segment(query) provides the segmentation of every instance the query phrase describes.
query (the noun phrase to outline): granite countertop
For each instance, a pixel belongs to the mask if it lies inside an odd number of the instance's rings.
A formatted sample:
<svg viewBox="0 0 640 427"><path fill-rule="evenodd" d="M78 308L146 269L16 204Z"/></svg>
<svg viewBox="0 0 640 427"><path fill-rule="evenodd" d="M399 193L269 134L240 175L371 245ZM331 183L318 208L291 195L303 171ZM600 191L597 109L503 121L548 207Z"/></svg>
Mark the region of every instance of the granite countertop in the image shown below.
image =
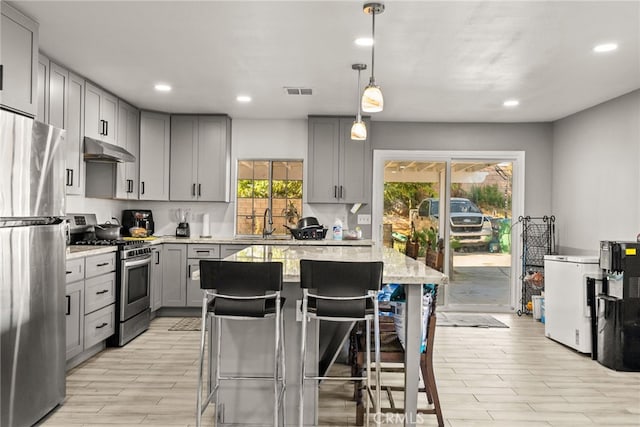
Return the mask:
<svg viewBox="0 0 640 427"><path fill-rule="evenodd" d="M164 236L156 236L159 238L148 242L152 244L165 243L207 244L226 244L249 245L262 245L293 246L372 246L373 242L369 239L349 240L334 240L330 239L318 240L296 240L290 237L279 237L266 239L247 237L201 237L197 236L185 238L186 237Z"/></svg>
<svg viewBox="0 0 640 427"><path fill-rule="evenodd" d="M431 283L443 284L448 282L447 276L429 267L423 262L415 260L395 250L384 247L329 247L252 245L226 258L224 260L250 262L281 261L284 269L283 273L285 282L299 282L299 261L303 259L349 261L384 261L383 279L384 283L418 284Z"/></svg>
<svg viewBox="0 0 640 427"><path fill-rule="evenodd" d="M83 245L79 246L68 246L66 249L66 260L70 260L94 255L98 255L112 252L116 252L117 247L113 246L98 246Z"/></svg>
<svg viewBox="0 0 640 427"><path fill-rule="evenodd" d="M275 238L271 239L251 238L217 237L206 238L198 237L180 238L182 237L168 236L155 236L151 239L147 238L143 239L147 244L152 245L167 243L196 244L217 244L255 245L259 243L260 246L288 246L345 247L370 247L374 244L370 239L350 240L344 240L340 241L328 239L322 240L297 240L290 238ZM96 246L83 245L79 246L68 246L66 249L66 258L67 260L106 253L114 252L118 249L114 246Z"/></svg>

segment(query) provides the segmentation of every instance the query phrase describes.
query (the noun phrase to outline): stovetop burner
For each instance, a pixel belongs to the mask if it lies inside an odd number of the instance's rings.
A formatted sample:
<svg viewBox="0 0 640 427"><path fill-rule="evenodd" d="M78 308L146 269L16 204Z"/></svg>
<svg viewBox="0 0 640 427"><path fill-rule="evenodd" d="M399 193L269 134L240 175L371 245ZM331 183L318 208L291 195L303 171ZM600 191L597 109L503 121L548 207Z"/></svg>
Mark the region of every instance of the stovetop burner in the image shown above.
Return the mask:
<svg viewBox="0 0 640 427"><path fill-rule="evenodd" d="M110 240L102 239L90 239L86 240L79 240L72 243L74 245L79 245L102 246L117 246L123 248L130 248L139 247L143 245L143 241L137 241L117 239Z"/></svg>

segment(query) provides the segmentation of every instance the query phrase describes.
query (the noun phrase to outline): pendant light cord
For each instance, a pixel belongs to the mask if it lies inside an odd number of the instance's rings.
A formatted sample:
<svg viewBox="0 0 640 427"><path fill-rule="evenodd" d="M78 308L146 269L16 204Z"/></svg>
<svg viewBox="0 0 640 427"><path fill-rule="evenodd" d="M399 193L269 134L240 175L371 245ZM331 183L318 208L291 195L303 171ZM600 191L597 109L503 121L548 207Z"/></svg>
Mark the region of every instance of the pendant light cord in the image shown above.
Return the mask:
<svg viewBox="0 0 640 427"><path fill-rule="evenodd" d="M358 100L357 105L357 114L356 121L359 122L361 121L361 117L360 98L360 75L361 71L362 70L358 69L357 90L356 89L357 94L356 99Z"/></svg>
<svg viewBox="0 0 640 427"><path fill-rule="evenodd" d="M375 7L371 9L372 17L372 52L371 69L371 73L370 84L371 84L375 83L374 70L375 47L375 20L376 12Z"/></svg>

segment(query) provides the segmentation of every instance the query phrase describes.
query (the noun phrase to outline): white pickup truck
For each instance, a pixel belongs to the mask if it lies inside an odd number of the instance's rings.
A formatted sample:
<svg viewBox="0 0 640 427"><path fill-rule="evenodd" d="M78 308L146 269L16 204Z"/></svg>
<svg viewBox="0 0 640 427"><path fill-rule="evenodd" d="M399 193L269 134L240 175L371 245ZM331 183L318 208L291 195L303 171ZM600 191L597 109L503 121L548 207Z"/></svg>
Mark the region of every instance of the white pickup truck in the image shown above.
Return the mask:
<svg viewBox="0 0 640 427"><path fill-rule="evenodd" d="M451 200L449 217L451 229L450 238L459 242L462 247L485 247L487 250L492 237L492 225L489 217L485 216L481 211L470 199L453 197ZM426 198L419 204L417 209L410 210L410 218L414 225L416 230L428 229L432 228L437 231L439 227L439 216L440 212L439 199L435 198Z"/></svg>

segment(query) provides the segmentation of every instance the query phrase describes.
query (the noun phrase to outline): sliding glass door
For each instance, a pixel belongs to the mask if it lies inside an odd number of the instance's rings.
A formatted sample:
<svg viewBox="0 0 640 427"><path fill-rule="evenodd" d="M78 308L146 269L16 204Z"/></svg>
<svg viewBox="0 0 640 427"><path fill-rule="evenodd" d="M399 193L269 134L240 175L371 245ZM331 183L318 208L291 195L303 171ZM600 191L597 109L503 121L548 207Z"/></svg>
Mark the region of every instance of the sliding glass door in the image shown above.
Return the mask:
<svg viewBox="0 0 640 427"><path fill-rule="evenodd" d="M523 153L455 153L400 151L375 151L374 156L374 194L373 199L374 241L436 266L433 254L440 250L442 262L438 264L449 277L449 282L441 291L439 304L445 309L461 311L510 311L515 304L517 269L517 260L512 247L511 218L517 217L522 209L522 173Z"/></svg>

